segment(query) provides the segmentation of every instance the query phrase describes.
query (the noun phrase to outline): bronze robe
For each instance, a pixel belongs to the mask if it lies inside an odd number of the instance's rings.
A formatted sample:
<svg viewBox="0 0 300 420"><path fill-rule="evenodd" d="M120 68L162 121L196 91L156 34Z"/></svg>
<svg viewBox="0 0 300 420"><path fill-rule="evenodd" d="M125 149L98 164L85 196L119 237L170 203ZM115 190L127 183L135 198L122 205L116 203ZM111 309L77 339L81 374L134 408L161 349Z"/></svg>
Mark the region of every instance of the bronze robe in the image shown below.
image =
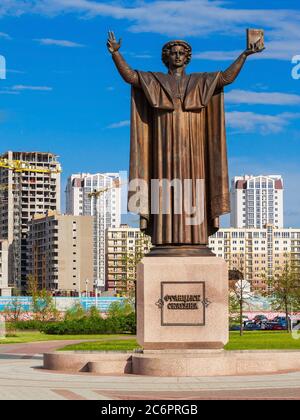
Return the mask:
<svg viewBox="0 0 300 420"><path fill-rule="evenodd" d="M131 140L130 181L138 179L145 181L149 186L148 197L144 197L147 203L140 211L141 229L151 237L153 245L185 245L208 244L208 237L219 229L219 216L230 212L227 154L225 128L225 118L223 89L218 87L219 73L199 73L183 76L180 80L169 74L145 72L138 72L140 87L132 87ZM204 193L202 197L204 214L203 222L195 225L186 222L191 215L187 214L183 205L182 214L175 212L171 194L171 209L168 215L160 211L156 214L151 214L151 183L153 179L164 180L192 180L192 189L193 205L196 205L196 180L204 180ZM134 193L129 192L129 201ZM161 199L158 206L162 206Z"/></svg>

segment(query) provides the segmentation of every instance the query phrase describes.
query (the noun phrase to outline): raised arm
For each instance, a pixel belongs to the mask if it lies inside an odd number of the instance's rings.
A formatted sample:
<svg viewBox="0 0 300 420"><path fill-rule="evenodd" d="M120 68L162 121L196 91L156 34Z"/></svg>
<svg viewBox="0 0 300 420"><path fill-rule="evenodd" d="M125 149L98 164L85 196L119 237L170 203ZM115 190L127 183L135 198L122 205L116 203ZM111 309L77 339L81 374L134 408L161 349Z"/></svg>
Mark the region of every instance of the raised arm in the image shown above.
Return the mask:
<svg viewBox="0 0 300 420"><path fill-rule="evenodd" d="M218 88L221 88L234 82L238 76L244 65L246 61L247 57L253 54L258 53L263 51L263 49L260 49L259 44L255 45L250 49L248 49L243 52L238 58L228 69L223 72L221 72L220 77L218 83Z"/></svg>
<svg viewBox="0 0 300 420"><path fill-rule="evenodd" d="M113 60L120 74L125 81L126 82L136 87L139 87L139 78L137 72L132 69L127 63L122 55L120 54L119 49L121 48L121 44L122 40L118 42L116 40L114 33L110 30L107 45L108 49L112 55Z"/></svg>
<svg viewBox="0 0 300 420"><path fill-rule="evenodd" d="M223 87L232 83L233 83L239 74L244 65L246 61L247 57L246 53L244 51L238 58L228 69L222 72L221 71L220 77L218 83L218 88Z"/></svg>

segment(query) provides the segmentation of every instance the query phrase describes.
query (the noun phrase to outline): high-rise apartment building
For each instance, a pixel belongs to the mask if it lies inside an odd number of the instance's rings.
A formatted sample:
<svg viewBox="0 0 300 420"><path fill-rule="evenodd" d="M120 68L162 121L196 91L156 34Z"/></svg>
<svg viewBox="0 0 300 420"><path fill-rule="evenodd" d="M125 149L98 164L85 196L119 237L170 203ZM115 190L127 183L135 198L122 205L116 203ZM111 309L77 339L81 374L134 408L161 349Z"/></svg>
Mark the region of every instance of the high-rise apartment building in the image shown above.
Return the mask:
<svg viewBox="0 0 300 420"><path fill-rule="evenodd" d="M92 175L83 173L81 174L74 174L69 177L67 184L65 194L66 192L66 214L78 216L84 214L84 203L83 205L85 181L84 183L85 177L89 177Z"/></svg>
<svg viewBox="0 0 300 420"><path fill-rule="evenodd" d="M145 235L137 228L133 228L126 225L122 225L118 228L109 228L106 233L107 247L107 290L117 293L127 292L133 288L136 277L136 267L145 254L149 252L151 248L151 238Z"/></svg>
<svg viewBox="0 0 300 420"><path fill-rule="evenodd" d="M66 295L79 294L85 291L93 291L93 218L90 216L82 216L60 215L56 213L50 212L46 215L37 215L29 222L28 241L28 261L27 274L35 280L40 289L46 289L56 294Z"/></svg>
<svg viewBox="0 0 300 420"><path fill-rule="evenodd" d="M121 222L121 204L120 177L118 173L100 173L96 174L78 174L73 175L69 178L66 190L66 208L67 214L82 215L89 215L94 217L94 283L96 287L104 290L106 282L106 248L105 235L106 229L119 227Z"/></svg>
<svg viewBox="0 0 300 420"><path fill-rule="evenodd" d="M266 283L265 278L278 276L287 262L292 263L296 265L300 265L300 229L280 229L268 224L264 229L236 229L234 228L222 229L209 239L209 246L216 255L226 260L230 270L236 269L242 272L245 280L251 282L253 289L266 289Z"/></svg>
<svg viewBox="0 0 300 420"><path fill-rule="evenodd" d="M8 246L8 241L4 240L0 240L0 296L6 295L10 294L8 286L8 250L9 244Z"/></svg>
<svg viewBox="0 0 300 420"><path fill-rule="evenodd" d="M0 156L0 158L6 160L10 168L0 167L0 183L2 190L2 197L0 205L0 239L8 239L9 245L8 272L9 282L10 286L25 290L27 279L27 241L28 223L35 214L44 214L48 211L60 211L60 176L61 168L56 155L51 153L35 152L14 152L10 151Z"/></svg>
<svg viewBox="0 0 300 420"><path fill-rule="evenodd" d="M257 176L250 176L246 175L242 177L236 177L232 180L231 189L231 227L238 228L252 228L263 229L266 224L271 224L279 228L283 228L284 224L283 209L283 178L279 175Z"/></svg>

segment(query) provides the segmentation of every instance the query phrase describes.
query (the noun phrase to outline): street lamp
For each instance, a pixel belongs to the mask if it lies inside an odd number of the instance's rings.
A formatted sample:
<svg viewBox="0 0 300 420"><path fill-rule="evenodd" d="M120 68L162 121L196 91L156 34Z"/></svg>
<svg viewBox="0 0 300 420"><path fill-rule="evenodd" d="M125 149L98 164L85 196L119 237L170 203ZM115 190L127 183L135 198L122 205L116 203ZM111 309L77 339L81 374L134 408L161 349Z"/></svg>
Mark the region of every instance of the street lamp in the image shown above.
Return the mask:
<svg viewBox="0 0 300 420"><path fill-rule="evenodd" d="M88 287L89 281L87 278L85 284L86 282L86 297L88 297Z"/></svg>
<svg viewBox="0 0 300 420"><path fill-rule="evenodd" d="M97 309L98 306L98 280L96 280L95 285L95 305Z"/></svg>
<svg viewBox="0 0 300 420"><path fill-rule="evenodd" d="M99 285L99 280L97 280L95 286L95 294L96 300L95 302L97 310L98 308L98 301ZM100 298L101 296L101 288L100 290Z"/></svg>

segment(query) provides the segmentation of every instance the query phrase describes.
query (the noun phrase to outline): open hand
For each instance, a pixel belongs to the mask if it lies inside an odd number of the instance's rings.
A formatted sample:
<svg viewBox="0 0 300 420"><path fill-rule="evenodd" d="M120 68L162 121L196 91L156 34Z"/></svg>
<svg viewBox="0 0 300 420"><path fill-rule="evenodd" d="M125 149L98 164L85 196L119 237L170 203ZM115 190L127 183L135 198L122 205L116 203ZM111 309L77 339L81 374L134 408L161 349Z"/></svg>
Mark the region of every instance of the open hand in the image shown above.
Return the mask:
<svg viewBox="0 0 300 420"><path fill-rule="evenodd" d="M251 48L246 50L245 52L247 56L254 55L252 54L260 53L265 50L265 47L262 47L260 43L262 41L258 40L255 44L251 44Z"/></svg>
<svg viewBox="0 0 300 420"><path fill-rule="evenodd" d="M116 39L115 35L113 31L109 31L108 36L109 34L107 45L108 49L110 52L111 53L117 52L121 47L122 41L122 39L119 40L119 43Z"/></svg>

